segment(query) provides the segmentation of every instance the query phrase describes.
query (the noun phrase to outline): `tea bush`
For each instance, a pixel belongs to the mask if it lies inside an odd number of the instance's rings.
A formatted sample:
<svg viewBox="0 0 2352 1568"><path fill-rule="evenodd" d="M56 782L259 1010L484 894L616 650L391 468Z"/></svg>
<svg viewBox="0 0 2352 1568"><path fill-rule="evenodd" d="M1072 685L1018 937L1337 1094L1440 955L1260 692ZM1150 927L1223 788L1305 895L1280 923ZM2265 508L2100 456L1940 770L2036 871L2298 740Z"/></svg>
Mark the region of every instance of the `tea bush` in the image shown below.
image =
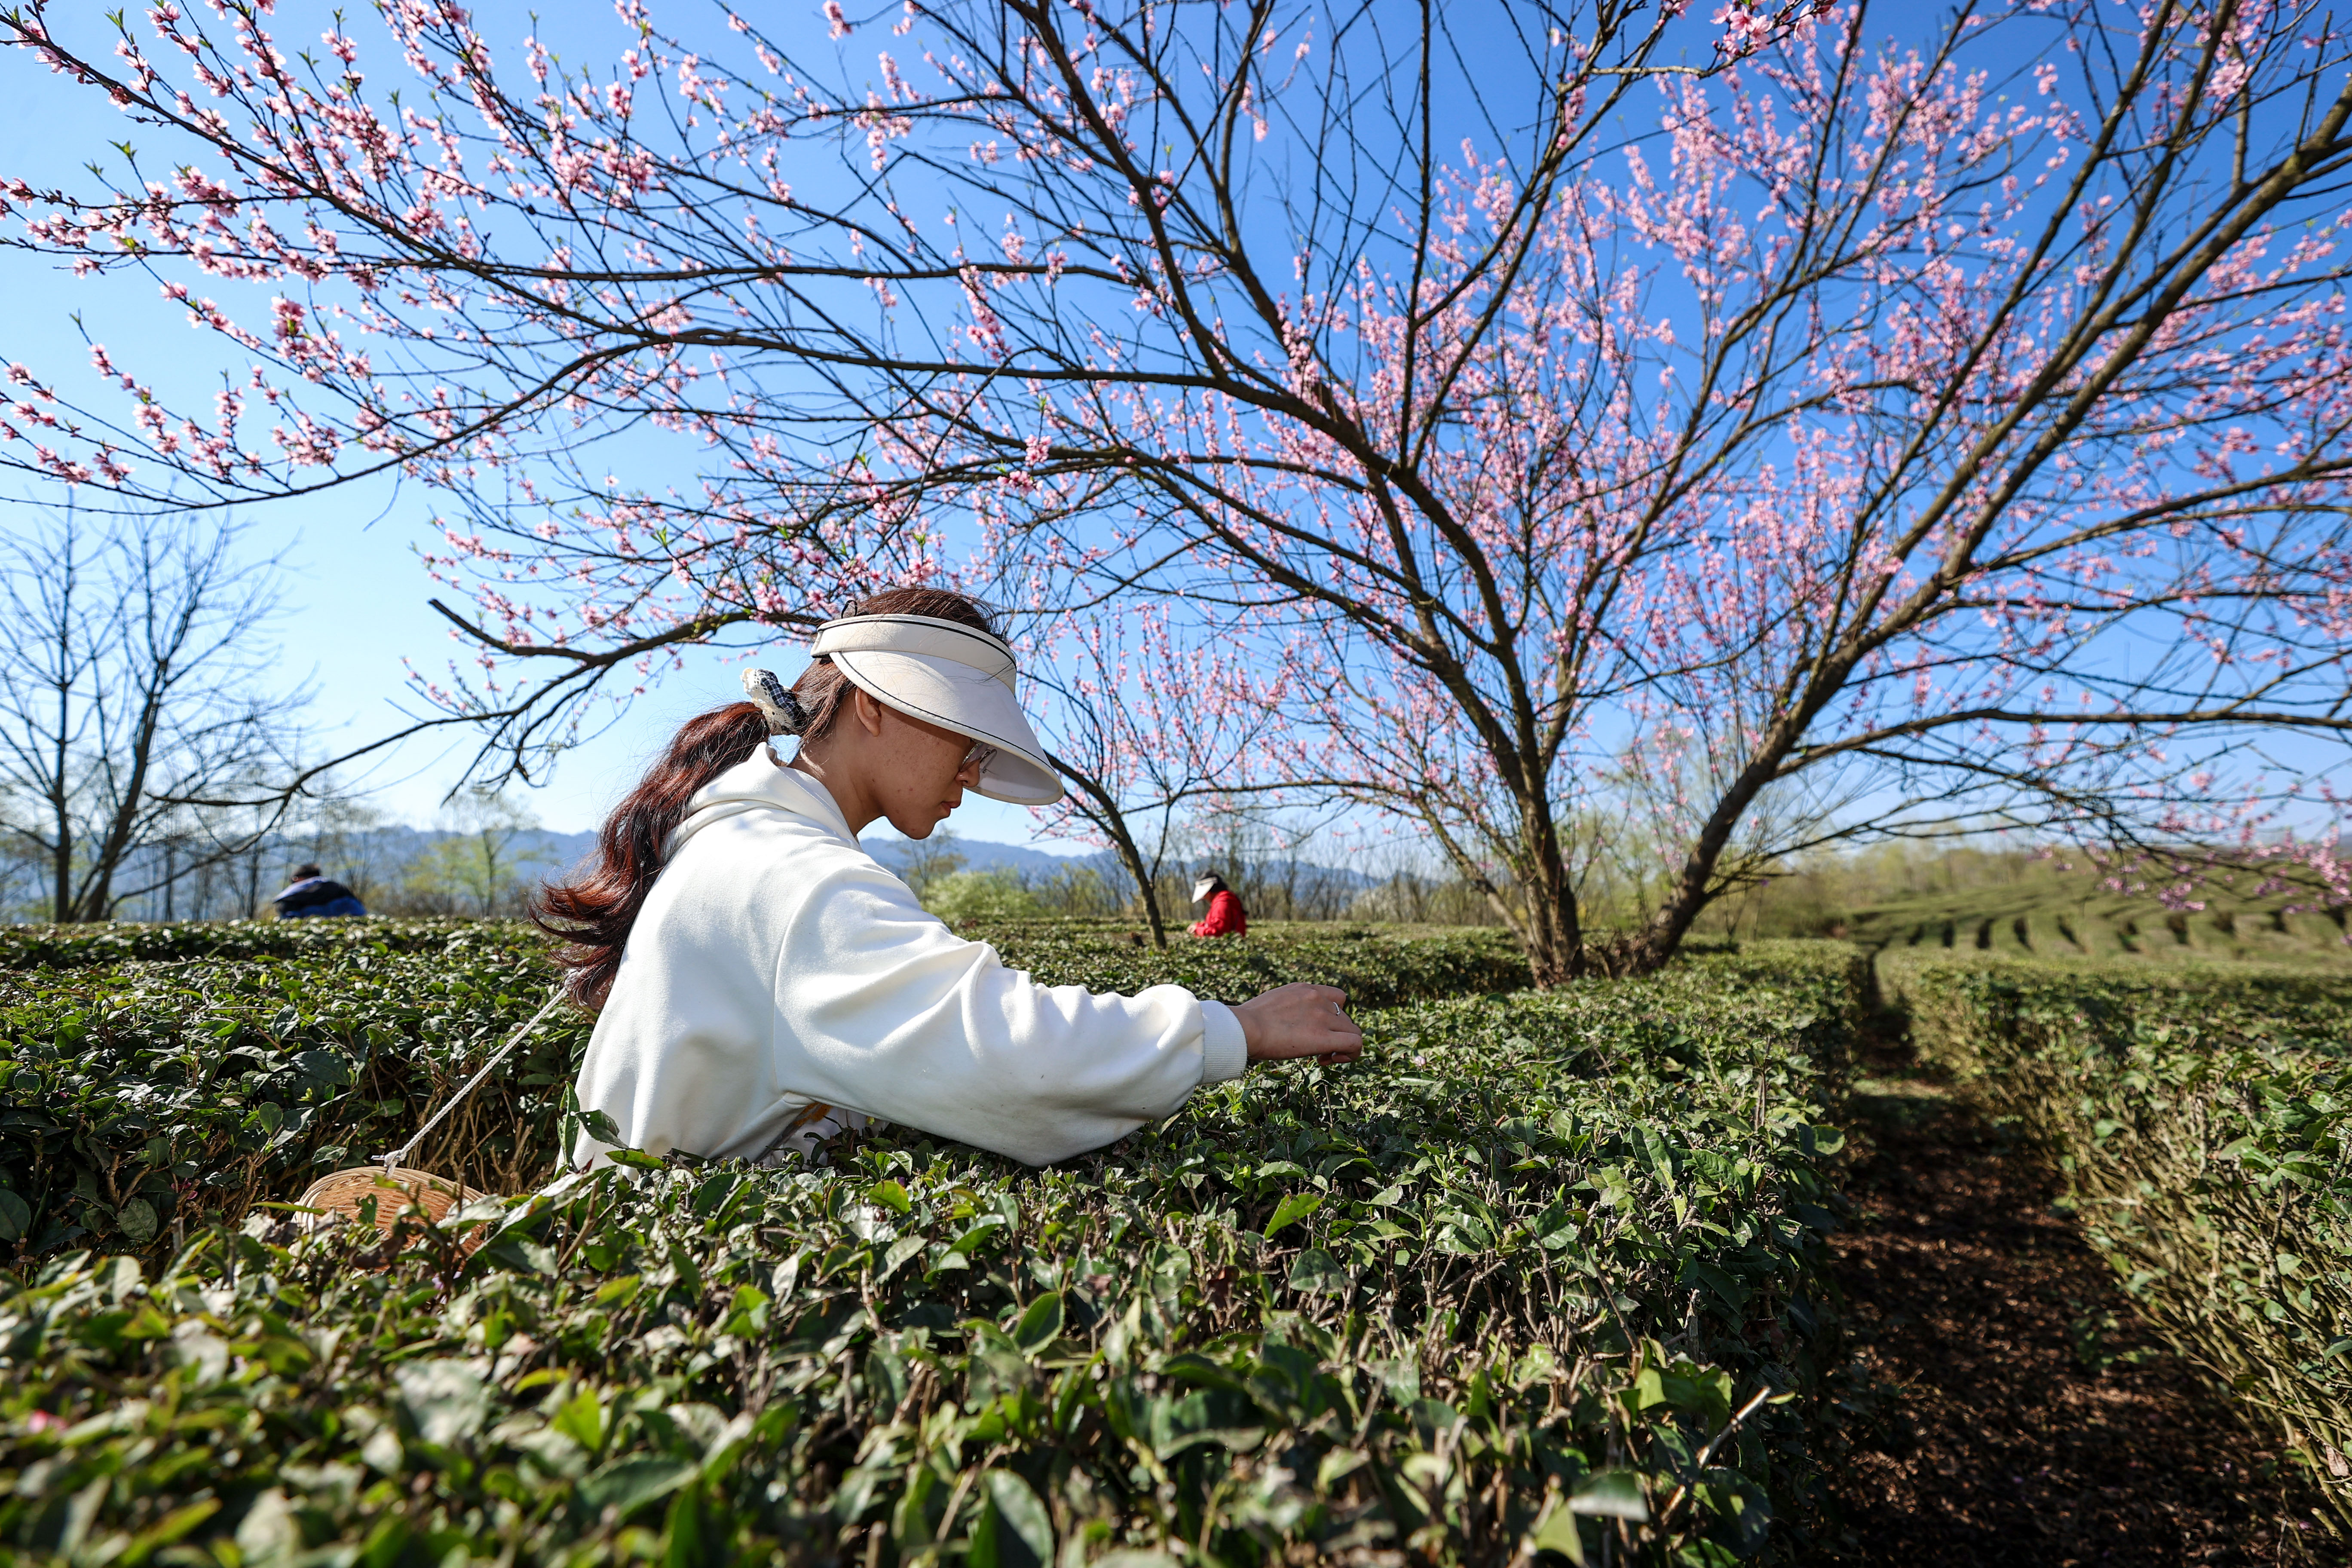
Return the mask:
<svg viewBox="0 0 2352 1568"><path fill-rule="evenodd" d="M1012 922L982 928L1007 963L1049 984L1083 984L1098 990L1129 992L1156 984L1180 984L1200 994L1234 1001L1297 979L1340 986L1354 1006L1382 1007L1427 998L1519 990L1531 984L1526 956L1506 932L1486 927L1402 936L1374 926L1336 927L1302 923L1254 930L1247 939L1176 940L1165 950L1141 945L1129 931L1096 925L1050 921Z"/></svg>
<svg viewBox="0 0 2352 1568"><path fill-rule="evenodd" d="M2254 1419L2276 1424L2305 1461L2345 1533L2352 1530L2352 977L2242 964L2154 972L2147 965L1941 960L1895 968L1923 1050L1969 1074L1994 1108L2016 1117L2059 1156L2088 1237L2164 1338L2244 1398Z"/></svg>
<svg viewBox="0 0 2352 1568"><path fill-rule="evenodd" d="M191 1220L238 1217L259 1193L296 1193L317 1174L393 1150L529 1014L555 977L544 938L519 922L313 921L19 931L12 955L47 954L62 968L0 967L0 1239L41 1253L73 1245L168 1251ZM1127 991L1167 982L1235 1000L1293 979L1328 980L1368 1005L1524 984L1526 966L1483 932L1402 941L1368 931L1138 949L1117 931L1009 927L999 939L1005 959L1049 982ZM557 1110L591 1024L568 1011L551 1021L412 1158L484 1190L517 1192L553 1174Z"/></svg>
<svg viewBox="0 0 2352 1568"><path fill-rule="evenodd" d="M452 920L368 918L87 924L0 927L0 970L61 969L143 961L305 957L315 960L340 953L381 949L396 952L439 949L456 932L466 929L523 931L510 922L479 922Z"/></svg>
<svg viewBox="0 0 2352 1568"><path fill-rule="evenodd" d="M1872 960L1862 949L1842 942L1789 939L1769 939L1733 944L1690 943L1676 963L1677 969L1711 977L1738 988L1766 986L1807 997L1818 1011L1833 1016L1843 1038L1859 1031L1880 1000Z"/></svg>
<svg viewBox="0 0 2352 1568"><path fill-rule="evenodd" d="M1707 1563L1802 1557L1843 1395L1822 1242L1834 1223L1832 1116L1855 990L1843 959L1790 956L1772 985L1693 965L1653 979L1371 1010L1361 1062L1258 1070L1107 1151L1041 1173L898 1131L832 1149L824 1167L781 1171L640 1158L472 1211L498 1233L468 1256L450 1228L364 1253L350 1231L303 1239L259 1209L237 1230L185 1222L185 1247L54 1258L0 1293L0 1538L14 1553L104 1563L440 1564L472 1556L536 1562L1029 1563L1508 1562L1541 1547L1575 1560ZM17 979L87 990L86 1041L121 1021L172 1018L197 1078L205 1006L163 1005L175 976L209 984L241 1083L301 1077L291 1044L367 1063L352 1085L318 1084L294 1142L253 1150L253 1192L299 1186L288 1150L367 1145L348 1119L413 1125L368 1101L368 1073L447 1071L537 1003L537 959L478 930L463 952L345 953L303 991L286 963L238 993L215 960ZM555 1118L551 1080L503 1103ZM577 1037L533 1056L542 1074Z"/></svg>
<svg viewBox="0 0 2352 1568"><path fill-rule="evenodd" d="M1263 927L1249 939L1196 942L1180 937L1165 950L1145 946L1140 932L1123 923L1097 921L995 921L962 923L964 933L992 941L1006 962L1050 984L1087 984L1097 989L1129 991L1156 984L1181 984L1205 994L1236 1000L1272 985L1307 977L1345 987L1357 1005L1379 1006L1434 996L1523 989L1531 981L1526 959L1505 931L1477 928L1406 934L1395 928L1295 924ZM0 971L75 969L116 966L136 961L293 959L310 963L378 953L440 953L455 941L467 952L487 944L537 957L545 951L545 939L519 921L373 919L274 921L0 928Z"/></svg>
<svg viewBox="0 0 2352 1568"><path fill-rule="evenodd" d="M541 942L492 928L442 930L427 951L336 945L315 956L266 959L212 958L0 973L0 1238L37 1254L75 1245L167 1253L192 1223L238 1218L257 1196L292 1197L319 1174L392 1150L539 1005L552 979ZM551 1174L557 1112L589 1021L567 1011L554 1017L414 1156L485 1190L515 1191Z"/></svg>

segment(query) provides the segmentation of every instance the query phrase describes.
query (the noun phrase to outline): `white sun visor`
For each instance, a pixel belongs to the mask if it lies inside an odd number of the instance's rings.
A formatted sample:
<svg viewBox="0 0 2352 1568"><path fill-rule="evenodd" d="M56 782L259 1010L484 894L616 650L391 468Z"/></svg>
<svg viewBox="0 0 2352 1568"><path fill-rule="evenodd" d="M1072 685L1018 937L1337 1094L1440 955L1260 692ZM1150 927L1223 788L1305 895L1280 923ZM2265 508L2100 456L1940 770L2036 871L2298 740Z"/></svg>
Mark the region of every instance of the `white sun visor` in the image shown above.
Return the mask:
<svg viewBox="0 0 2352 1568"><path fill-rule="evenodd" d="M880 702L994 748L995 754L982 770L976 793L1012 804L1040 806L1062 798L1065 788L1020 708L1014 691L1015 662L1009 646L992 635L953 621L908 614L842 617L821 626L810 652L829 657L845 676Z"/></svg>

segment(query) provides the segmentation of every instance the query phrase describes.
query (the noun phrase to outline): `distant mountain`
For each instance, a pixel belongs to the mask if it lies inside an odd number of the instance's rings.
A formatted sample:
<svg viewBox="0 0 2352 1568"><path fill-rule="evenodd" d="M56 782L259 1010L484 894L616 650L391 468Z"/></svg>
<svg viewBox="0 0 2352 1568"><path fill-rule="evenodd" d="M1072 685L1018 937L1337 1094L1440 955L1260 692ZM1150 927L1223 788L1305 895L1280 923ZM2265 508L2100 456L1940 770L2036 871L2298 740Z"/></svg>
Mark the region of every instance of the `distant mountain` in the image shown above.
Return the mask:
<svg viewBox="0 0 2352 1568"><path fill-rule="evenodd" d="M965 858L965 869L982 871L1003 869L1043 876L1086 867L1096 868L1106 876L1124 881L1126 872L1115 851L1107 848L1079 855L1055 854L1028 847L960 838L953 840L952 849ZM1307 863L1299 866L1300 880L1352 889L1370 886L1381 880L1352 868ZM866 839L863 846L883 865L902 873L918 847L904 839ZM1273 875L1273 867L1259 867L1261 877ZM1181 867L1171 861L1171 871L1181 871Z"/></svg>
<svg viewBox="0 0 2352 1568"><path fill-rule="evenodd" d="M344 851L331 849L320 854L330 876L339 875L340 859L352 859L351 850L359 850L370 859L394 864L411 858L446 839L468 836L447 831L396 825L371 828L352 836ZM585 858L594 848L597 834L588 831L566 833L545 829L530 829L518 832L506 849L507 856L519 859L529 855L550 872L569 869Z"/></svg>
<svg viewBox="0 0 2352 1568"><path fill-rule="evenodd" d="M1097 858L1057 855L1024 846L957 838L953 842L954 852L964 855L966 868L983 871L1007 868L1044 874ZM594 852L598 835L592 831L568 833L537 830L518 836L517 844L541 851L549 869L573 868ZM861 839L861 846L892 871L902 870L917 847L905 839L870 835ZM437 833L420 834L421 842L429 842L445 835Z"/></svg>
<svg viewBox="0 0 2352 1568"><path fill-rule="evenodd" d="M549 867L569 870L584 861L594 850L599 835L593 831L562 833L547 830L534 830L524 837L536 847L546 851Z"/></svg>
<svg viewBox="0 0 2352 1568"><path fill-rule="evenodd" d="M976 871L1011 870L1044 875L1099 862L1116 868L1116 857L1107 850L1079 855L1057 854L1025 846L958 837L951 844L952 852L964 857L964 868ZM877 861L896 872L902 872L916 854L937 847L931 844L918 845L903 838L869 837L860 842Z"/></svg>
<svg viewBox="0 0 2352 1568"><path fill-rule="evenodd" d="M1040 875L1099 859L1113 867L1117 860L1106 852L1076 856L1055 854L1025 846L959 838L953 840L953 851L963 856L968 869L986 871L1006 868ZM594 831L563 832L536 828L517 835L509 849L510 855L535 851L547 874L553 875L578 866L594 852L598 837ZM453 835L440 830L404 828L379 829L377 841L397 855L420 850ZM918 847L904 839L869 835L860 842L882 865L901 872Z"/></svg>
<svg viewBox="0 0 2352 1568"><path fill-rule="evenodd" d="M953 851L965 857L966 868L983 871L1003 868L1043 874L1102 858L1108 866L1117 864L1108 854L1058 855L1024 846L958 838L953 841ZM598 835L593 831L563 832L534 828L517 834L506 850L510 858L530 854L549 876L576 868L594 852ZM367 838L376 854L396 861L420 852L454 835L445 830L392 826L372 830ZM902 871L917 847L902 838L869 836L860 842L879 862L896 871Z"/></svg>
<svg viewBox="0 0 2352 1568"><path fill-rule="evenodd" d="M1113 851L1106 849L1077 854L1055 853L1029 846L955 837L952 851L963 857L964 868L976 871L1009 870L1037 878L1091 866L1112 879L1124 879L1124 870ZM511 858L535 851L539 876L558 879L593 853L598 837L593 831L562 832L535 828L518 834L507 851ZM396 826L375 829L369 836L374 855L392 864L403 860L453 835L442 830ZM903 838L869 834L860 843L882 865L902 875L917 854L936 845L919 846ZM1300 868L1309 878L1345 888L1366 887L1377 879L1351 868L1308 865Z"/></svg>

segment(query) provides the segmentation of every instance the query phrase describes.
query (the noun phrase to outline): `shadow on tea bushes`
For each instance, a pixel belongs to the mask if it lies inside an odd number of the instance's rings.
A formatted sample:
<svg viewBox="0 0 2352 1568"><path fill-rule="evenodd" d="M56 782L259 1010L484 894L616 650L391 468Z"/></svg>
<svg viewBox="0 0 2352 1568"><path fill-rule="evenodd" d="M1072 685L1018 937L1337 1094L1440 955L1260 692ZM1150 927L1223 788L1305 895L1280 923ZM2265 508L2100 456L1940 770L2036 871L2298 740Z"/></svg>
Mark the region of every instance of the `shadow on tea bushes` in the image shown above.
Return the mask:
<svg viewBox="0 0 2352 1568"><path fill-rule="evenodd" d="M1039 1173L907 1136L836 1147L822 1170L628 1162L481 1209L502 1228L468 1260L444 1237L362 1268L350 1232L299 1242L259 1215L146 1274L129 1259L63 1259L0 1299L0 1536L13 1550L124 1563L437 1564L455 1562L1160 1563L1522 1562L1530 1542L1585 1562L1707 1563L1804 1555L1817 1468L1836 1443L1837 1335L1822 1278L1835 1137L1819 1125L1842 1038L1816 997L1676 976L1372 1015L1362 1062L1258 1071L1104 1152Z"/></svg>

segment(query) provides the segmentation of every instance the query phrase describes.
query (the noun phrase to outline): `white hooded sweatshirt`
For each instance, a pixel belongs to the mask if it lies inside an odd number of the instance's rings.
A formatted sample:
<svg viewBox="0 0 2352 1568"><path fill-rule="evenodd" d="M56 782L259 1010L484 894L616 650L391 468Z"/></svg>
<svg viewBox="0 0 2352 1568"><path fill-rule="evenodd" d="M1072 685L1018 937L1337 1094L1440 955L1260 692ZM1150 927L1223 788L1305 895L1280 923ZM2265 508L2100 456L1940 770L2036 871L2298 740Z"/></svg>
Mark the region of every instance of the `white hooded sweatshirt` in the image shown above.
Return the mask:
<svg viewBox="0 0 2352 1568"><path fill-rule="evenodd" d="M1230 1007L1167 984L1129 997L1041 984L1003 964L991 944L961 939L919 904L908 886L861 849L832 796L816 779L782 766L765 746L697 793L632 931L576 1082L581 1108L608 1113L626 1147L761 1160L863 1117L890 1121L1039 1165L1097 1147L1176 1111L1197 1087L1239 1076L1247 1065L1243 1028ZM606 1146L583 1139L575 1152L586 1160Z"/></svg>

